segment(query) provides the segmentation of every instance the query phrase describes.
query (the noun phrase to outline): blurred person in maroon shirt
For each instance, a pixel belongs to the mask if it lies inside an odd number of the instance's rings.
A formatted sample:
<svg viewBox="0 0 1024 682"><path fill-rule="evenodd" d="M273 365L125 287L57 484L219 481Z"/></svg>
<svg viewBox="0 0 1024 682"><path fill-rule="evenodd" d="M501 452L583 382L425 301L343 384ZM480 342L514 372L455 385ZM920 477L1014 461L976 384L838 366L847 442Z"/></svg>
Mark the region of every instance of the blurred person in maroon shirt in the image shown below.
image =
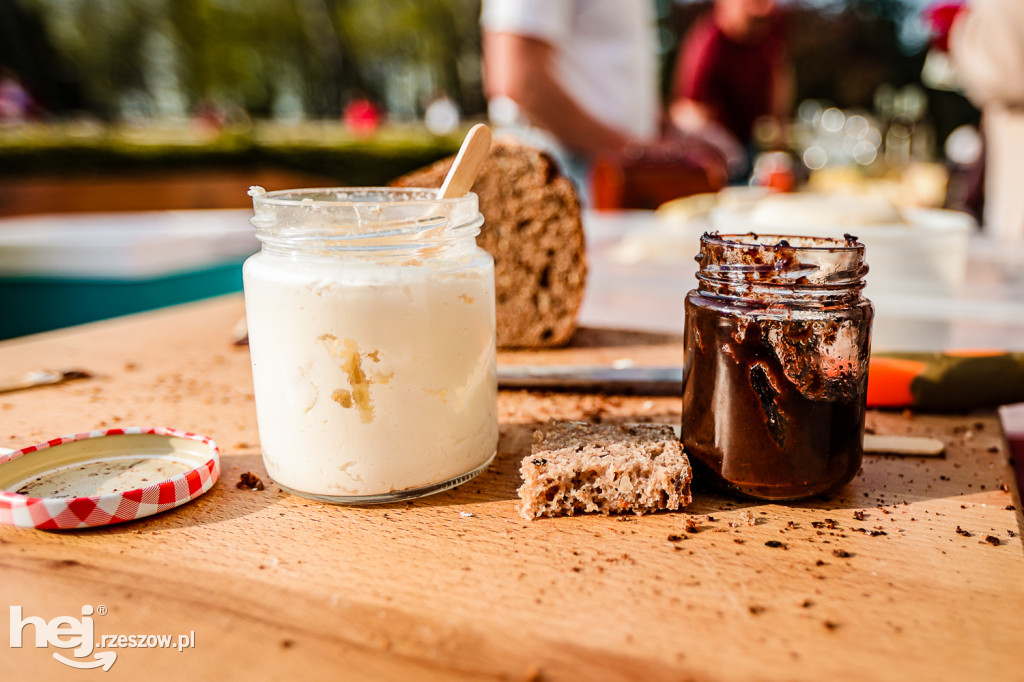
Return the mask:
<svg viewBox="0 0 1024 682"><path fill-rule="evenodd" d="M789 115L793 97L793 75L785 42L784 17L776 8L776 0L715 0L713 7L696 21L684 39L676 64L674 88L669 110L672 123L682 130L716 138L731 137L737 147L750 148L755 120L765 116L781 119Z"/></svg>

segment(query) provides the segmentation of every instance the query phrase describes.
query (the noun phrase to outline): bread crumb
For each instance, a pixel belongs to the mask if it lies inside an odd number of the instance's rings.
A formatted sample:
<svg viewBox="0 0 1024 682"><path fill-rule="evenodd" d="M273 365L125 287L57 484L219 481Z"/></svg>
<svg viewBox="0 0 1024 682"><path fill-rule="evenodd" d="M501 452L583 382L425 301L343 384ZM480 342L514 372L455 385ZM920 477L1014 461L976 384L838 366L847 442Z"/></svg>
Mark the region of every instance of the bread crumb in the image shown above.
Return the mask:
<svg viewBox="0 0 1024 682"><path fill-rule="evenodd" d="M264 490L264 485L259 476L248 471L241 473L239 480L236 484L236 487L240 489L257 490Z"/></svg>

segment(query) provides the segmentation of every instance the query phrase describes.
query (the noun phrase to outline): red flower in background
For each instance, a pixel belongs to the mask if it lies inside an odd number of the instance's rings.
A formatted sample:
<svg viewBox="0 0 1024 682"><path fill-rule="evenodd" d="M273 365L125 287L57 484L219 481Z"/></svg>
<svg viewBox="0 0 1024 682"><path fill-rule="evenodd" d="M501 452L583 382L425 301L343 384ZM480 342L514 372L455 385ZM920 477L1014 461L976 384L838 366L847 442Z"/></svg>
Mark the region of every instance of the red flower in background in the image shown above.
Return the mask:
<svg viewBox="0 0 1024 682"><path fill-rule="evenodd" d="M922 17L926 25L932 32L932 47L944 52L948 52L948 42L950 29L959 13L967 9L965 1L945 0L929 5L922 13Z"/></svg>
<svg viewBox="0 0 1024 682"><path fill-rule="evenodd" d="M345 108L343 114L343 122L353 135L362 137L371 135L381 122L381 114L379 110L369 99L359 98L351 101Z"/></svg>

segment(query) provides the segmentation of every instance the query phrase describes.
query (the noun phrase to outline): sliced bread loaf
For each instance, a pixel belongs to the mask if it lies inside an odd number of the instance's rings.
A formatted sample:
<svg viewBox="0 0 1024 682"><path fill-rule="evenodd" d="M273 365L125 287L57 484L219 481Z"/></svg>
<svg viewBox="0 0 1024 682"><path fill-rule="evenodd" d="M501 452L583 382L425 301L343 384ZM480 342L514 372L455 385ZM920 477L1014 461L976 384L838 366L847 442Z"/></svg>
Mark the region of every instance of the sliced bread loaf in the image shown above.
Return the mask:
<svg viewBox="0 0 1024 682"><path fill-rule="evenodd" d="M486 220L477 243L495 259L497 339L500 348L529 348L559 346L568 342L576 328L576 320L583 298L587 268L579 201L571 181L560 174L551 158L537 149L509 141L495 141L471 190L479 196L480 211ZM397 179L393 184L406 187L440 187L454 156Z"/></svg>

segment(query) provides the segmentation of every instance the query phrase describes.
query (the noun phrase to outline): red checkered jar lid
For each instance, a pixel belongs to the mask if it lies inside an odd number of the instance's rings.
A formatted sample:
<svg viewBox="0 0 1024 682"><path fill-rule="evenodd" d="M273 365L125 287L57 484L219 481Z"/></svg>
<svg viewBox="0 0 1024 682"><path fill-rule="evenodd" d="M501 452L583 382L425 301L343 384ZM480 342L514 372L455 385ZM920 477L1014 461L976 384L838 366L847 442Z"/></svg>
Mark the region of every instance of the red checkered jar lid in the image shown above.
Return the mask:
<svg viewBox="0 0 1024 682"><path fill-rule="evenodd" d="M65 436L0 455L0 523L37 529L70 529L100 526L134 520L177 507L203 494L213 486L220 474L219 448L209 437L178 430L158 427L128 427L93 431Z"/></svg>

